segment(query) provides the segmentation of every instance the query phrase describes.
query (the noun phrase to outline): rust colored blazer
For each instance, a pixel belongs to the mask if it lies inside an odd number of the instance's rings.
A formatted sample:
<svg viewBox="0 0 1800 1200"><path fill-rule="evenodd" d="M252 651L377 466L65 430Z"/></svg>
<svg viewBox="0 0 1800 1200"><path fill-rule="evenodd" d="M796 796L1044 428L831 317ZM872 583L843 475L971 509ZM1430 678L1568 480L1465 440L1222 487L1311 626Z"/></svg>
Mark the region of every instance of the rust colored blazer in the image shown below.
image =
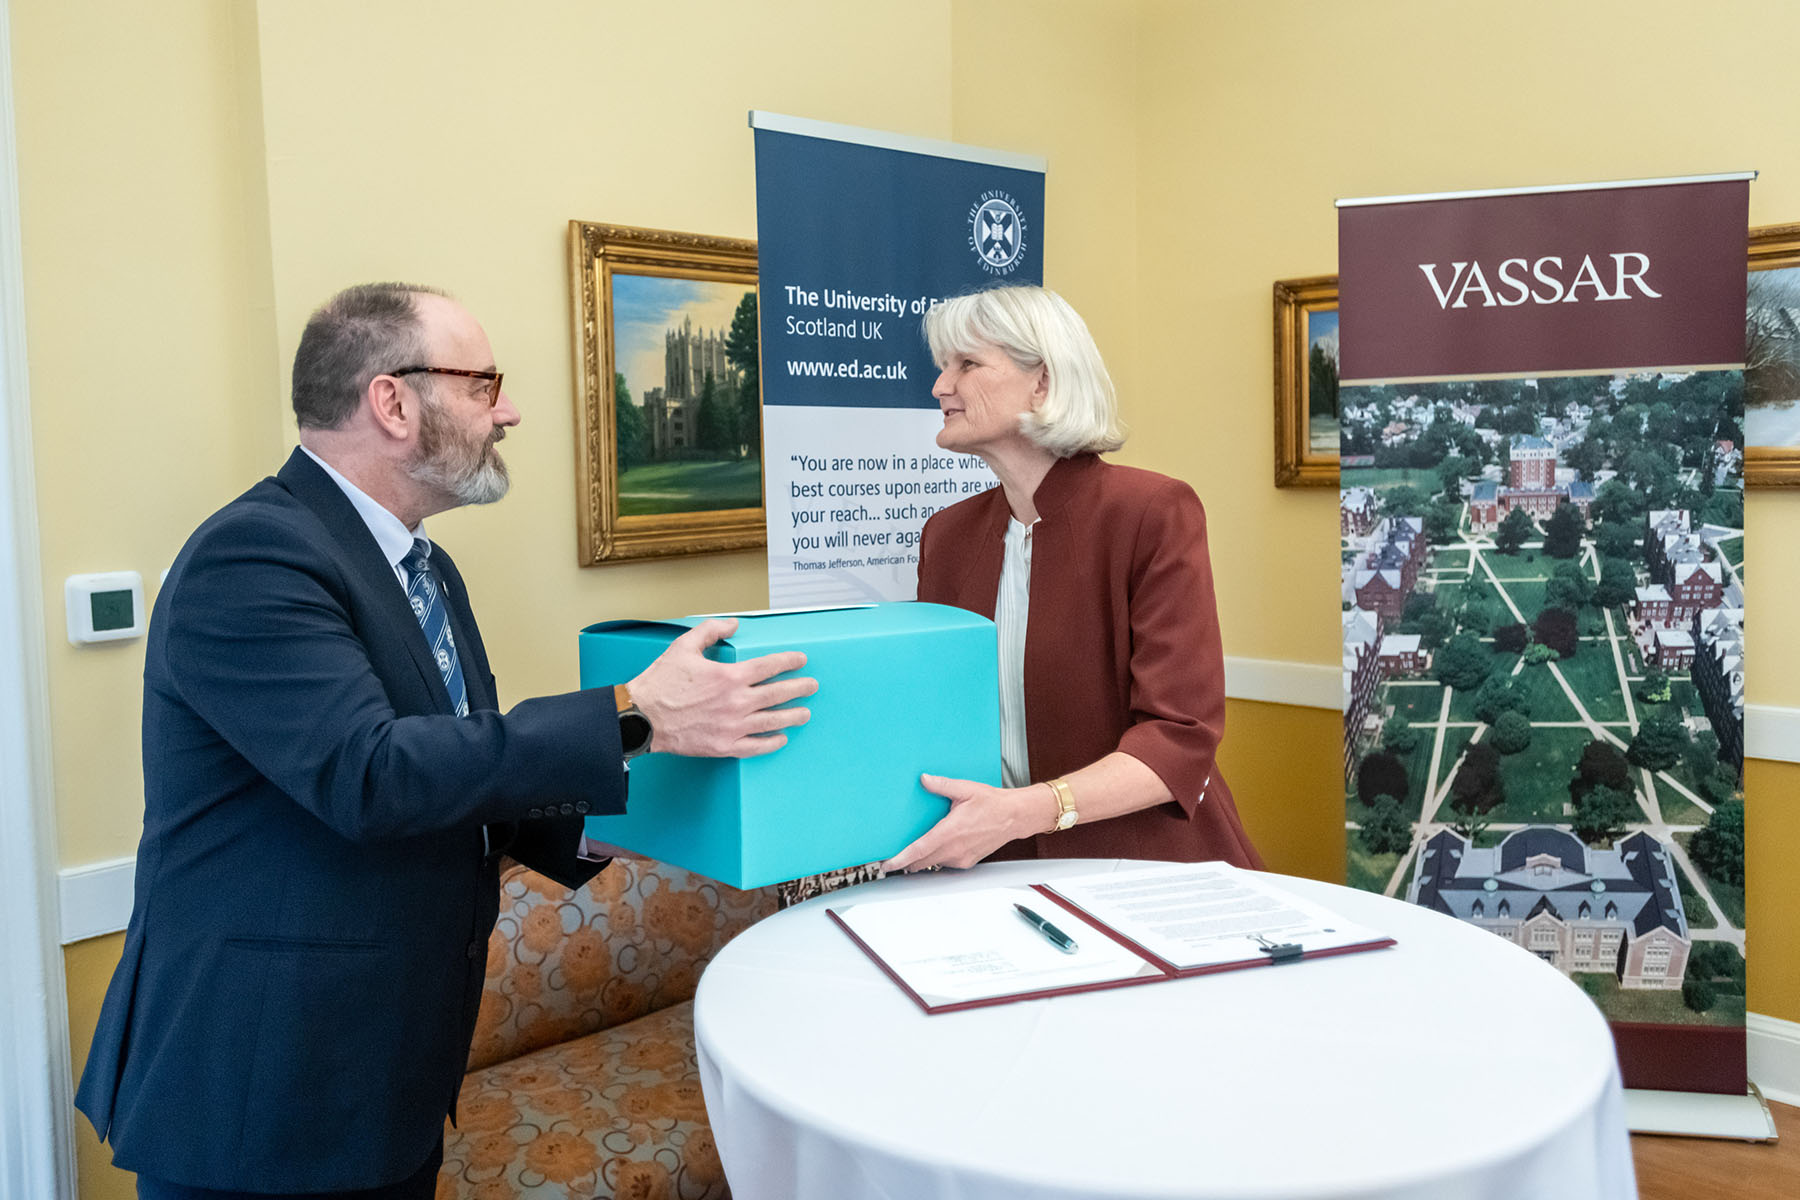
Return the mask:
<svg viewBox="0 0 1800 1200"><path fill-rule="evenodd" d="M1033 498L1041 520L1034 531L1023 675L1031 779L1042 781L1077 770L1117 750L1141 760L1167 785L1175 799L1146 810L1008 843L990 858L1109 857L1180 861L1222 859L1243 867L1262 867L1215 762L1225 711L1223 662L1202 506L1188 484L1152 472L1115 465L1089 453L1056 461ZM1010 507L998 486L932 515L921 536L918 598L994 617Z"/></svg>

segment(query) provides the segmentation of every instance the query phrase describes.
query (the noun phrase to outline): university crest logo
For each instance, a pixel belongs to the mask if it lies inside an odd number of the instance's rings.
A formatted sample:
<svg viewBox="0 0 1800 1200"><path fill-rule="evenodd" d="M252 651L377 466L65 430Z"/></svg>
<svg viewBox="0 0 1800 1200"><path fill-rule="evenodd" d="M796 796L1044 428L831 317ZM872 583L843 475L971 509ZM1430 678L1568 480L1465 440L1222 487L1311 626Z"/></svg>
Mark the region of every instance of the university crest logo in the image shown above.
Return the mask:
<svg viewBox="0 0 1800 1200"><path fill-rule="evenodd" d="M1010 275L1019 264L1025 247L1026 225L1014 199L1005 191L991 190L983 193L969 211L970 231L969 244L986 272L996 276Z"/></svg>

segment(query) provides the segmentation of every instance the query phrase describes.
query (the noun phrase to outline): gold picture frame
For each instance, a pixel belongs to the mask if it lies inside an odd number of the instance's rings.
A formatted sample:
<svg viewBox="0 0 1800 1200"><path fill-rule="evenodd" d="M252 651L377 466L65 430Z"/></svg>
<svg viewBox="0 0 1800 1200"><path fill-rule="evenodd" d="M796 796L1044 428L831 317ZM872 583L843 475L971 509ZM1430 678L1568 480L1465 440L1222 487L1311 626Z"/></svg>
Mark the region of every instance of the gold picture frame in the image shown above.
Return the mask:
<svg viewBox="0 0 1800 1200"><path fill-rule="evenodd" d="M1747 487L1800 487L1800 445L1775 447L1751 445L1749 434L1750 415L1746 409L1744 424L1745 441L1744 480ZM1749 231L1748 267L1751 273L1776 270L1794 270L1800 276L1800 223L1754 228Z"/></svg>
<svg viewBox="0 0 1800 1200"><path fill-rule="evenodd" d="M1331 314L1331 378L1336 378L1335 326L1338 297L1338 279L1335 274L1275 282L1273 289L1274 329L1274 378L1275 486L1280 487L1338 487L1338 456L1335 433L1331 434L1332 449L1322 449L1314 435L1316 428L1322 431L1324 423L1315 418L1309 384L1311 352L1319 318ZM1329 402L1330 426L1335 430L1337 413L1335 393Z"/></svg>
<svg viewBox="0 0 1800 1200"><path fill-rule="evenodd" d="M760 395L750 395L753 372L743 368L743 312L748 305L750 345L755 346L757 254L755 241L577 221L569 224L576 405L578 563L583 565L760 548L766 539L760 447ZM654 340L660 331L664 344L660 368ZM629 418L622 447L620 418Z"/></svg>

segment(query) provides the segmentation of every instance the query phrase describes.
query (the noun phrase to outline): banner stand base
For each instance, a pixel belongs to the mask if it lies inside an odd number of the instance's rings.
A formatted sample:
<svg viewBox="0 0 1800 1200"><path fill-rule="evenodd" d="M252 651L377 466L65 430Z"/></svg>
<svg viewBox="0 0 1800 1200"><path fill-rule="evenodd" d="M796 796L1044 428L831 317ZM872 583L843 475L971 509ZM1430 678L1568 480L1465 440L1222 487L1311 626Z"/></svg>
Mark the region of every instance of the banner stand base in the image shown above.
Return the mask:
<svg viewBox="0 0 1800 1200"><path fill-rule="evenodd" d="M1759 1089L1752 1082L1744 1096L1638 1089L1624 1090L1626 1122L1631 1133L1772 1142L1777 1140L1777 1127Z"/></svg>

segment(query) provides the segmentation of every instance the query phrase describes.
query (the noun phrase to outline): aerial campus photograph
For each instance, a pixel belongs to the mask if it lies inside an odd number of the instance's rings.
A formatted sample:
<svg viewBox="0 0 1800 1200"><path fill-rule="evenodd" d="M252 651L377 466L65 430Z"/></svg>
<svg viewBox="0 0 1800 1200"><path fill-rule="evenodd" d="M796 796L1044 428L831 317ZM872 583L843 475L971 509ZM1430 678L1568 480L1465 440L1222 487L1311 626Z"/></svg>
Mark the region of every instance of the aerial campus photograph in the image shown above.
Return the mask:
<svg viewBox="0 0 1800 1200"><path fill-rule="evenodd" d="M1510 939L1565 971L1613 1020L1741 1025L1744 1013L1743 734L1744 695L1742 374L1735 371L1663 372L1346 387L1341 394L1340 504L1346 817L1350 884L1438 909Z"/></svg>

